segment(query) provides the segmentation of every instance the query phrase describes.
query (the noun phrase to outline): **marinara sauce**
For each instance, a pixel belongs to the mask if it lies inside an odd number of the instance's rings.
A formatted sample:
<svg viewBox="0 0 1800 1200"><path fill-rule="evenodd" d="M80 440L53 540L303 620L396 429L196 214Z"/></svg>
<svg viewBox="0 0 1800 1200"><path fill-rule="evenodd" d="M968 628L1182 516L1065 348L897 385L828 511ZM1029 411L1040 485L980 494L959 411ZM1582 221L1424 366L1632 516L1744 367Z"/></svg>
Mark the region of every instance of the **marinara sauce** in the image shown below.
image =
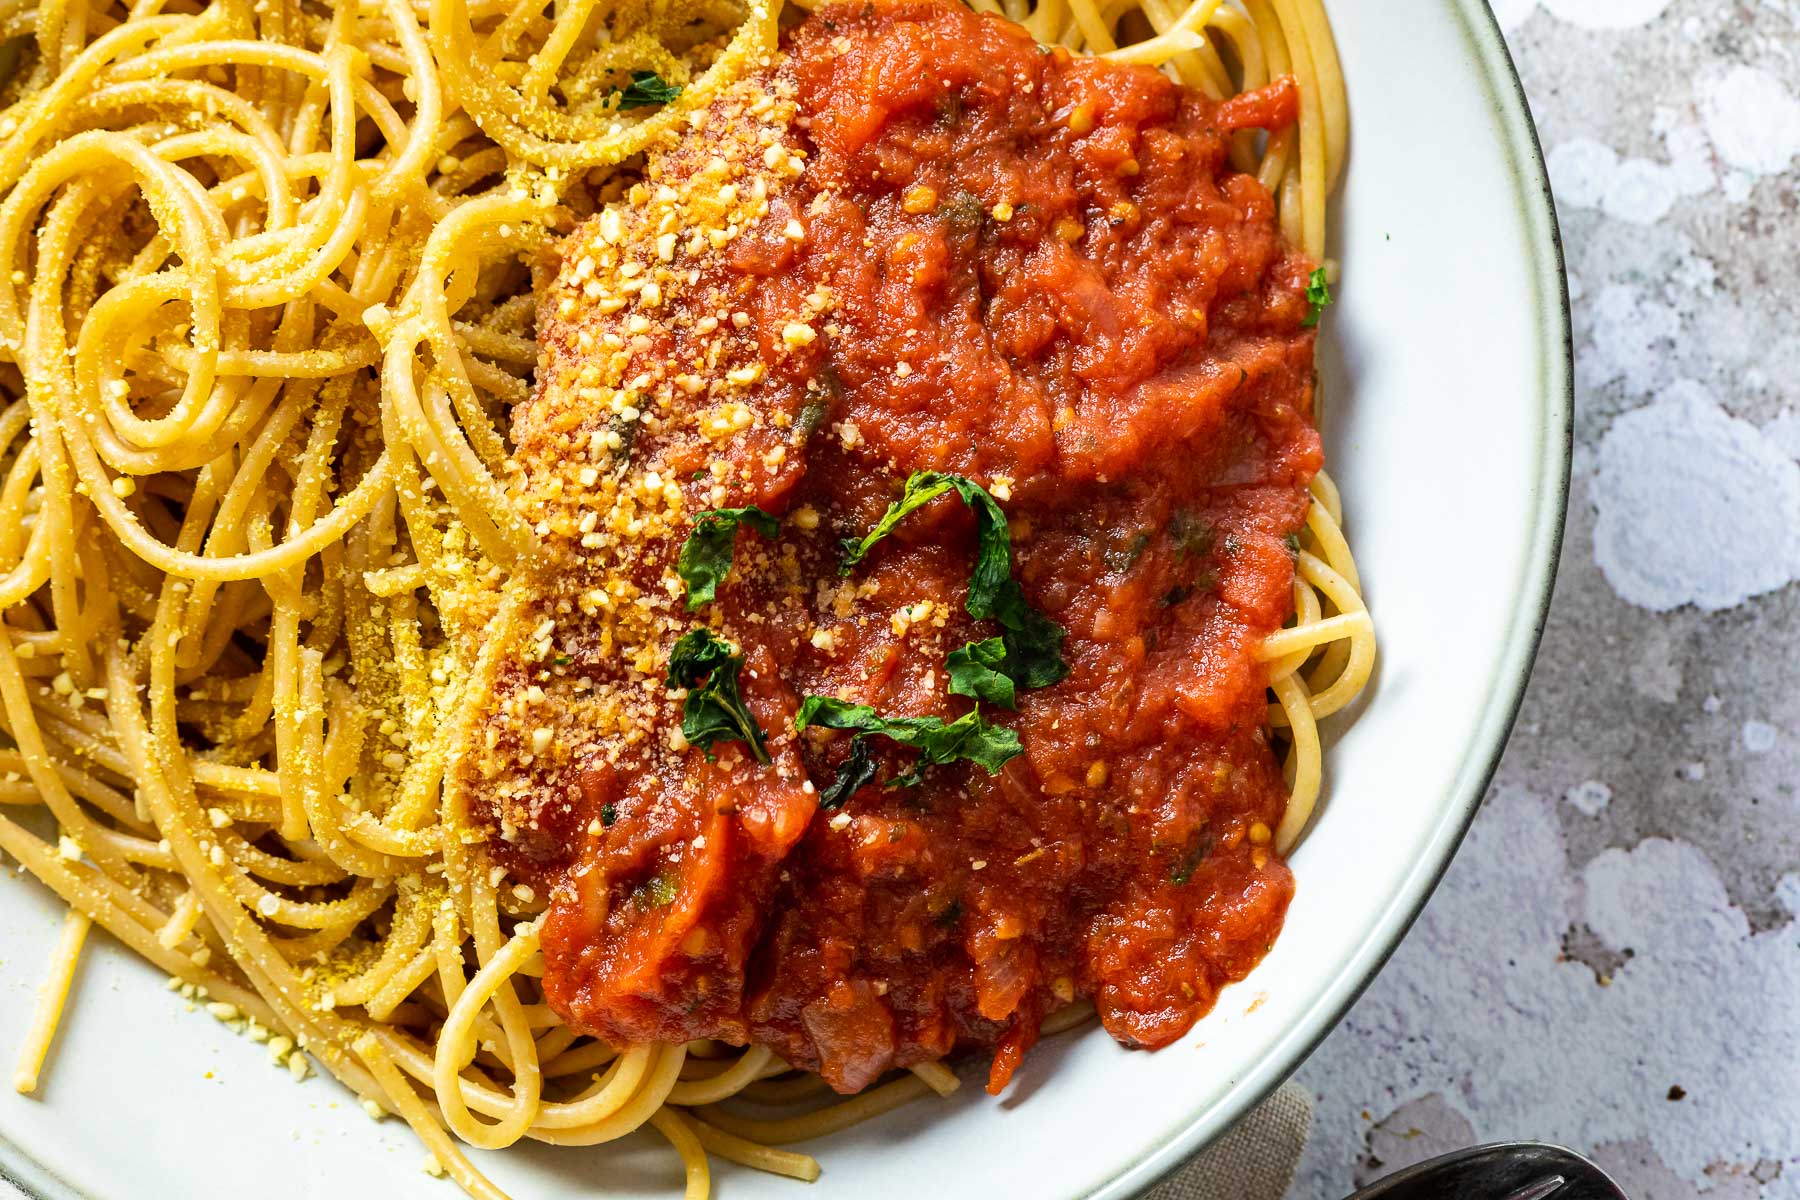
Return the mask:
<svg viewBox="0 0 1800 1200"><path fill-rule="evenodd" d="M1293 552L1321 451L1311 419L1314 346L1304 291L1313 263L1283 243L1267 189L1227 161L1231 134L1296 119L1291 80L1218 105L1151 71L1039 48L1018 26L938 0L824 7L786 34L781 55L651 158L637 201L679 216L583 227L562 250L546 311L540 392L514 416L518 454L542 515L569 450L615 427L578 386L598 356L613 360L595 394L628 385L646 414L628 449L631 481L652 473L669 505L623 543L569 538L556 578L586 578L608 554L642 613L560 617L570 667L501 666L498 689L510 697L531 678L630 697L612 716L562 719L572 749L547 752L530 790L484 794L498 858L551 893L543 936L546 995L570 1024L618 1043L707 1037L764 1044L849 1092L891 1070L974 1046L993 1051L990 1089L1003 1087L1050 1012L1085 996L1121 1043L1156 1048L1178 1037L1266 953L1281 927L1293 880L1269 842L1287 794L1268 736L1261 641L1292 615ZM998 498L1011 528L1013 573L1029 602L1065 628L1066 677L983 715L1018 732L1024 750L993 776L965 761L913 771L913 754L872 737L880 773L833 812L817 801L849 756L849 734L792 728L802 697L832 695L899 716L960 716L975 702L946 692L948 653L999 631L963 610L977 543L970 511L952 495L911 514L845 576L841 542L865 534L916 470L955 472ZM742 653L741 693L769 742L765 765L740 740L690 748L678 735L681 698L659 683L675 635L707 624ZM687 613L670 568L698 510L753 504L782 519L777 538L739 531L732 570L712 605ZM639 261L671 282L653 310L592 301L606 262ZM693 205L726 185L762 207L696 226Z"/></svg>

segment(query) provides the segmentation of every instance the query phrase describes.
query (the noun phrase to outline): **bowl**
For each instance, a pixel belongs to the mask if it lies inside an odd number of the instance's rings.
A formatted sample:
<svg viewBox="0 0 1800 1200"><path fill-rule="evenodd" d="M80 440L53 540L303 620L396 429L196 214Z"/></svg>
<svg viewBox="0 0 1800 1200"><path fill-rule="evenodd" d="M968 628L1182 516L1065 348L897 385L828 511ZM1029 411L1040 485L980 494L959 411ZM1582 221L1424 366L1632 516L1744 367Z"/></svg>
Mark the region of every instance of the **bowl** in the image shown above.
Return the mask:
<svg viewBox="0 0 1800 1200"><path fill-rule="evenodd" d="M1376 680L1358 704L1327 723L1327 795L1292 860L1298 890L1275 950L1184 1039L1155 1054L1123 1050L1095 1027L1042 1043L998 1101L971 1085L947 1102L920 1103L810 1146L826 1172L812 1187L721 1165L714 1179L720 1200L1022 1198L1124 1200L1182 1162L1273 1089L1341 1017L1405 933L1453 854L1493 773L1524 687L1549 599L1566 499L1571 413L1569 323L1557 228L1534 129L1499 31L1482 0L1393 0L1377 5L1331 4L1349 89L1353 147L1331 239L1343 275L1321 342L1326 444L1382 646ZM421 1173L422 1150L397 1120L373 1125L351 1096L328 1079L297 1084L256 1046L187 1006L152 969L100 938L81 973L44 1089L34 1098L0 1095L0 1171L32 1195L120 1200L251 1194L274 1200L374 1195L449 1200L452 1186ZM674 1155L644 1133L609 1147L476 1153L477 1164L521 1200L582 1196L658 1197L680 1194ZM0 889L0 1030L22 1030L61 915L43 890L21 881Z"/></svg>

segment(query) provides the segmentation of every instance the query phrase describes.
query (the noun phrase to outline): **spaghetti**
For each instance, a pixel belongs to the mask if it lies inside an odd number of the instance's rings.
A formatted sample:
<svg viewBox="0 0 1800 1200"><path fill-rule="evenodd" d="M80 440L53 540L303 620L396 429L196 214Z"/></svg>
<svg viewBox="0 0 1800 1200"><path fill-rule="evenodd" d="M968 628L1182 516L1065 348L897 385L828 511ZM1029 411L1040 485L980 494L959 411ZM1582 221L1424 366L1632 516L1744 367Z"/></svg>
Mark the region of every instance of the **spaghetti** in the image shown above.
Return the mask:
<svg viewBox="0 0 1800 1200"><path fill-rule="evenodd" d="M533 258L549 239L621 194L643 149L670 135L775 51L779 4L402 0L360 5L238 0L0 0L0 35L12 60L0 105L0 567L0 846L70 906L15 1081L34 1088L92 922L207 1001L217 1017L264 1039L299 1074L314 1060L370 1104L401 1115L469 1195L500 1196L458 1146L593 1145L650 1125L677 1150L690 1198L708 1194L710 1156L809 1180L819 1164L778 1146L837 1130L957 1082L930 1063L834 1106L816 1106L823 1085L770 1052L705 1043L613 1047L562 1026L542 997L538 896L503 886L446 796L485 631L539 535L513 508L505 413L529 395L535 370ZM1232 159L1274 193L1287 241L1323 262L1327 199L1344 162L1347 111L1330 31L1317 0L982 3L1051 45L1159 67L1216 100L1292 76L1301 96L1299 123L1266 138L1238 133ZM1317 721L1349 704L1370 677L1375 645L1334 487L1319 475L1297 555L1295 620L1262 647L1292 797L1273 842L1285 851L1310 820L1323 778ZM681 90L666 103L624 107L644 75ZM801 1112L765 1120L720 1106L736 1098Z"/></svg>

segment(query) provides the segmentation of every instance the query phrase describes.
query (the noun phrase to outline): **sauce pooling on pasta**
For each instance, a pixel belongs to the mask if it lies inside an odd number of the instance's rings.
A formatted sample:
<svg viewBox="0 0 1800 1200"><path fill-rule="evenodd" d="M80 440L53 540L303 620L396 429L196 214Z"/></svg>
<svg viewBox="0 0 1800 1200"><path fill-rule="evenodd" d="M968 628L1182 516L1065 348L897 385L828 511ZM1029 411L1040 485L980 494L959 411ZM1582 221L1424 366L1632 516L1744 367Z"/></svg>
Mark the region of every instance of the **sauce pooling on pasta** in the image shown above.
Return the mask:
<svg viewBox="0 0 1800 1200"><path fill-rule="evenodd" d="M792 30L776 60L716 101L648 161L641 184L566 240L543 309L539 391L513 412L519 503L547 550L498 622L460 779L497 861L551 895L542 938L547 999L572 1026L619 1044L704 1038L763 1043L845 1092L965 1046L994 1050L990 1088L1003 1087L1050 1012L1086 996L1120 1042L1154 1048L1178 1037L1273 944L1293 886L1271 843L1287 791L1267 738L1266 679L1256 648L1292 614L1293 551L1321 453L1311 419L1313 340L1305 291L1313 263L1283 243L1267 189L1226 162L1232 132L1292 123L1297 99L1289 81L1216 105L1148 70L1041 50L1017 27L944 2L825 7ZM1066 633L1034 687L1014 681L1012 710L967 654L1005 631L968 611L972 578L996 539L983 494L1003 513L1015 599ZM917 471L951 474L964 483L902 517L845 572L845 545L871 533ZM701 604L683 547L709 511L753 507L711 543L717 595ZM866 708L887 733L795 727L811 696ZM932 763L894 729L978 730ZM979 699L949 689L980 675Z"/></svg>

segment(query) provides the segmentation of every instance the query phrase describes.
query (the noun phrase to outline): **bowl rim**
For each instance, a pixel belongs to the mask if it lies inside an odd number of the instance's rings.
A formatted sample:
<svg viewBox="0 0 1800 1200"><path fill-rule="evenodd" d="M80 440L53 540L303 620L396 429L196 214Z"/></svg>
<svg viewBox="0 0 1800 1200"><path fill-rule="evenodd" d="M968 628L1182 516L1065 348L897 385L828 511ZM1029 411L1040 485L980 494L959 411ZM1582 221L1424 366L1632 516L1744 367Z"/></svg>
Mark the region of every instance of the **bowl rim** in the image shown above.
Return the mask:
<svg viewBox="0 0 1800 1200"><path fill-rule="evenodd" d="M1529 550L1517 591L1520 602L1506 634L1492 692L1426 848L1360 946L1313 1005L1221 1100L1201 1111L1151 1149L1071 1200L1128 1200L1178 1168L1269 1095L1305 1061L1369 986L1419 916L1466 834L1497 769L1518 713L1547 618L1566 520L1573 441L1573 341L1564 252L1541 143L1518 72L1488 0L1453 0L1452 8L1482 76L1511 159L1535 275L1541 368L1540 447ZM0 1129L0 1180L32 1200L85 1200L85 1195Z"/></svg>
<svg viewBox="0 0 1800 1200"><path fill-rule="evenodd" d="M1564 248L1541 142L1518 71L1488 0L1453 0L1451 6L1486 87L1512 166L1536 287L1536 319L1541 361L1539 455L1529 546L1517 590L1518 600L1495 673L1495 683L1428 844L1363 942L1312 1006L1223 1098L1199 1112L1150 1150L1070 1200L1128 1200L1179 1169L1268 1096L1305 1062L1374 980L1425 907L1469 829L1499 765L1517 717L1547 621L1566 524L1574 434L1573 337Z"/></svg>

